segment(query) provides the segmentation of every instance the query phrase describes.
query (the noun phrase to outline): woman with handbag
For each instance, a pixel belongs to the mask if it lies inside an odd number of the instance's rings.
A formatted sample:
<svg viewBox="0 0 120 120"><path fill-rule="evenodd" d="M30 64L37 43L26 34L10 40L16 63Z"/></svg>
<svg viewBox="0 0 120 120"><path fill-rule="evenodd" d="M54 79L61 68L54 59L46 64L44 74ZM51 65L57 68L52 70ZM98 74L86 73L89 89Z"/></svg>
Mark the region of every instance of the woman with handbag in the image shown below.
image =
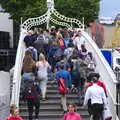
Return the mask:
<svg viewBox="0 0 120 120"><path fill-rule="evenodd" d="M51 67L47 61L46 62L45 56L41 53L39 56L39 60L40 61L36 62L36 66L38 70L37 73L37 79L39 82L42 95L42 100L45 100L46 98L47 83L48 81L48 69L51 69Z"/></svg>

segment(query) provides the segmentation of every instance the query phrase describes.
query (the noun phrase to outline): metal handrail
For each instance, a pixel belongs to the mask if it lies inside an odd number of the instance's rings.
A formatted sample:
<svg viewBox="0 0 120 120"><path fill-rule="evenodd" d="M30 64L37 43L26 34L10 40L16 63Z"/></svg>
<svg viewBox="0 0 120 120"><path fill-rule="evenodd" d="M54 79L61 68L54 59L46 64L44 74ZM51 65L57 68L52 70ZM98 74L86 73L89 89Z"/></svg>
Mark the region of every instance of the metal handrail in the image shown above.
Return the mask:
<svg viewBox="0 0 120 120"><path fill-rule="evenodd" d="M14 70L13 77L13 82L12 93L11 100L11 104L16 104L16 106L19 106L19 99L20 91L21 77L21 72L23 60L24 55L25 51L25 46L23 40L25 36L27 33L27 31L22 29L21 27L21 32L18 46L16 58Z"/></svg>
<svg viewBox="0 0 120 120"><path fill-rule="evenodd" d="M89 47L89 48L93 48L93 51L91 51L95 56L96 61L97 65L96 67L96 71L100 73L101 79L103 81L104 81L107 87L108 95L110 97L108 97L110 104L111 110L113 117L114 120L116 120L117 117L116 112L116 104L117 106L116 97L116 86L118 82L117 83L116 77L113 71L105 59L100 50L92 39L86 32L82 31L81 32L81 33L86 40L88 40L89 44L90 44Z"/></svg>

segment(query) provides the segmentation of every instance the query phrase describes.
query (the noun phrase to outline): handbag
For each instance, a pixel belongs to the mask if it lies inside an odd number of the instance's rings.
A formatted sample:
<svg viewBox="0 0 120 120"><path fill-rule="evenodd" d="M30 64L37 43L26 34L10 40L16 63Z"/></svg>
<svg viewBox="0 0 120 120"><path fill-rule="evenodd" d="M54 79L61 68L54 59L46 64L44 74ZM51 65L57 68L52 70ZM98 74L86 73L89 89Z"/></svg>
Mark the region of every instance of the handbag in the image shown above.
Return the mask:
<svg viewBox="0 0 120 120"><path fill-rule="evenodd" d="M94 70L95 69L95 65L93 61L91 61L88 65L88 69Z"/></svg>
<svg viewBox="0 0 120 120"><path fill-rule="evenodd" d="M103 120L112 120L112 115L108 106L107 104L103 111Z"/></svg>
<svg viewBox="0 0 120 120"><path fill-rule="evenodd" d="M59 78L59 82L58 80L59 84L59 93L62 94L67 94L68 92L67 88L66 88L64 79L63 78Z"/></svg>

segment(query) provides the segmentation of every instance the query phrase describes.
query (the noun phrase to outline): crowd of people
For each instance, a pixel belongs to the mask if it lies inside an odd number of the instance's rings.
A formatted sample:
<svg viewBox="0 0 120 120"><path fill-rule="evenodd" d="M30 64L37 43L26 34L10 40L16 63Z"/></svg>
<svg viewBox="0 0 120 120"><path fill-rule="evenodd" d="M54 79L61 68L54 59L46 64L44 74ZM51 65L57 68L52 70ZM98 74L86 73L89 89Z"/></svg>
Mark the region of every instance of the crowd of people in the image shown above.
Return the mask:
<svg viewBox="0 0 120 120"><path fill-rule="evenodd" d="M71 30L64 28L60 28L56 29L53 25L50 30L44 30L40 28L34 28L34 30L32 30L28 31L28 35L25 36L24 41L26 47L25 54L23 62L22 75L23 81L21 86L23 87L22 94L23 94L23 98L27 100L28 111L29 115L29 120L33 120L33 108L35 105L35 119L38 120L39 118L39 114L40 100L44 100L43 101L47 100L47 85L48 81L50 81L52 86L53 82L57 83L59 89L61 83L60 82L61 77L64 81L65 86L67 91L64 95L60 93L61 99L61 103L60 105L63 110L65 114L63 118L63 120L82 120L81 116L78 113L74 112L76 108L74 104L70 104L67 109L67 103L66 94L69 94L70 92L74 93L78 95L78 100L79 106L86 105L88 105L88 110L89 114L93 116L93 120L103 120L102 115L104 104L107 104L107 91L105 86L103 82L99 80L99 74L95 72L96 62L92 52L86 49L86 44L87 40L81 35L81 31L79 30Z"/></svg>

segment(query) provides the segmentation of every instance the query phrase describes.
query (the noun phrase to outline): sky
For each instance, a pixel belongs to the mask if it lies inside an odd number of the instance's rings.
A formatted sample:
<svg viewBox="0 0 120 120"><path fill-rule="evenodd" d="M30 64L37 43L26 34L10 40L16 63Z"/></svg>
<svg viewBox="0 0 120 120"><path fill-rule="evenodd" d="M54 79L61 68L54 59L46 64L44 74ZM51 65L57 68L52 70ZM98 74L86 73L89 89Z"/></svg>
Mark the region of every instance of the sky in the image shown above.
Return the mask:
<svg viewBox="0 0 120 120"><path fill-rule="evenodd" d="M115 17L118 12L120 13L120 0L101 0L100 7L100 12L99 16L102 17Z"/></svg>

